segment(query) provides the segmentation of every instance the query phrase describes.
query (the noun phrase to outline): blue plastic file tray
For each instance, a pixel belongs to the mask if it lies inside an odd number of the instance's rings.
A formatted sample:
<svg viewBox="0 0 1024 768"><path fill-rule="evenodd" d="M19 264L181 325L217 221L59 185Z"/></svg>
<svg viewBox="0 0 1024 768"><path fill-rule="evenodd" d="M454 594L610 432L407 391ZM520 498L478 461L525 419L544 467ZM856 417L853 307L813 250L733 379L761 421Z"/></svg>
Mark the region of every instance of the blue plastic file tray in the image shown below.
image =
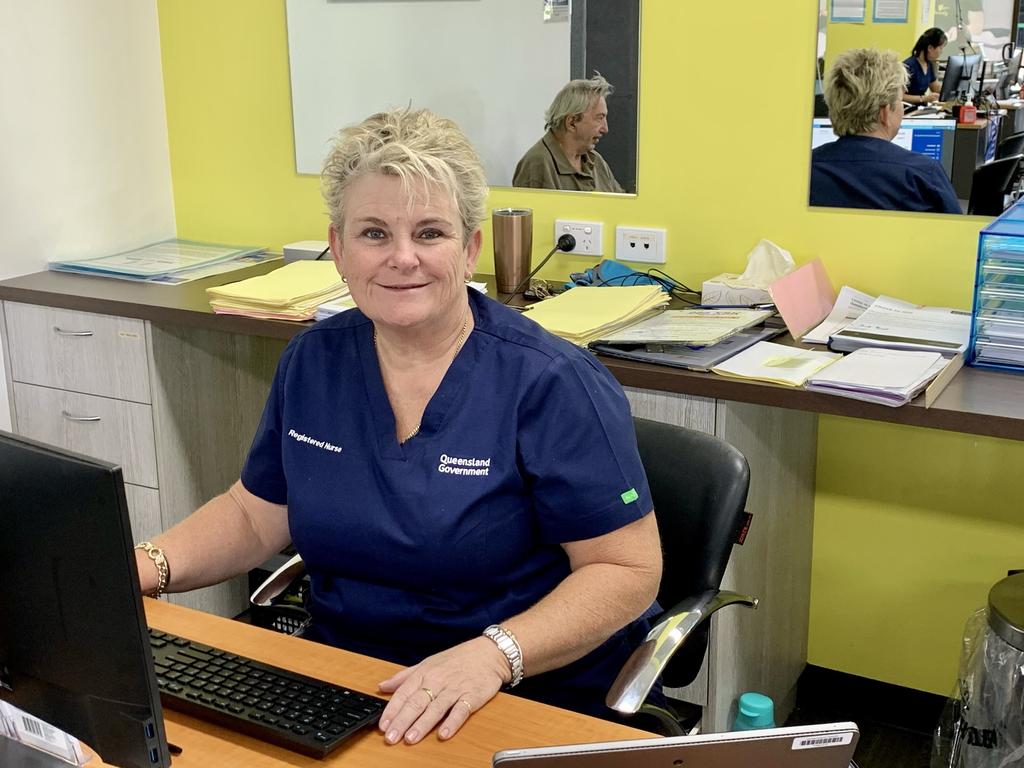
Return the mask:
<svg viewBox="0 0 1024 768"><path fill-rule="evenodd" d="M979 367L1024 373L1024 200L1017 202L981 232L979 239L968 364Z"/></svg>

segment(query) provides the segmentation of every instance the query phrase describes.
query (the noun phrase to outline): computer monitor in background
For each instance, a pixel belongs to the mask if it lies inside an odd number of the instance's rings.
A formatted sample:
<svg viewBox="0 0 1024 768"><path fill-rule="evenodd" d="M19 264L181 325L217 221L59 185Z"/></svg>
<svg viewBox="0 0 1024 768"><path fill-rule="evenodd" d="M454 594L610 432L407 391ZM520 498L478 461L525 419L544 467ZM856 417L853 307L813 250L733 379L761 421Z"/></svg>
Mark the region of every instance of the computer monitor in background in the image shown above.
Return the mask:
<svg viewBox="0 0 1024 768"><path fill-rule="evenodd" d="M955 54L949 56L946 65L939 100L943 102L949 102L964 94L977 93L977 87L975 81L980 81L982 68L982 54Z"/></svg>
<svg viewBox="0 0 1024 768"><path fill-rule="evenodd" d="M956 121L952 119L926 118L906 118L892 142L911 151L925 155L938 161L948 177L952 179L952 171ZM812 149L839 138L833 133L831 121L826 118L814 118L812 124Z"/></svg>
<svg viewBox="0 0 1024 768"><path fill-rule="evenodd" d="M0 431L0 698L82 740L111 765L136 768L171 765L138 581L121 470L115 466Z"/></svg>
<svg viewBox="0 0 1024 768"><path fill-rule="evenodd" d="M995 94L996 98L1001 100L1009 98L1011 94L1011 86L1017 82L1022 62L1022 54L1024 54L1024 48L1018 48L1016 52L1006 63L1006 68L999 78L995 88Z"/></svg>

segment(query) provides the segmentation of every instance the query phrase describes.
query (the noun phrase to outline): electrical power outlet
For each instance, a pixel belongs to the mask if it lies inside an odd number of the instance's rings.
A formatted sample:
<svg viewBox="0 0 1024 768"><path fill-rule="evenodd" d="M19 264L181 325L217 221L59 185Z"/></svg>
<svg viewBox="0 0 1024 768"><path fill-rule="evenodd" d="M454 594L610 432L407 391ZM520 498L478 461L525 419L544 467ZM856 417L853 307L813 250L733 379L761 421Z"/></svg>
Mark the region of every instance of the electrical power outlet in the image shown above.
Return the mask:
<svg viewBox="0 0 1024 768"><path fill-rule="evenodd" d="M576 246L571 253L586 255L603 255L603 223L567 220L555 220L555 242L562 234L570 234L576 239Z"/></svg>
<svg viewBox="0 0 1024 768"><path fill-rule="evenodd" d="M620 261L630 261L662 264L666 262L666 230L661 228L649 228L616 226L616 259Z"/></svg>

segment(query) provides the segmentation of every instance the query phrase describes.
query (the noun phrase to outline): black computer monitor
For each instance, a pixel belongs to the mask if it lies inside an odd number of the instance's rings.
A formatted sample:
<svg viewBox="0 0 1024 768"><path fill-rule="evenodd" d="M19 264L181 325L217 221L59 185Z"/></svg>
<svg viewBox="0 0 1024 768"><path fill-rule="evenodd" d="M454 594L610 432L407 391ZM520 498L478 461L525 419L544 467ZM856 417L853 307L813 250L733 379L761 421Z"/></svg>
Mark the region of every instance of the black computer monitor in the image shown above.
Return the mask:
<svg viewBox="0 0 1024 768"><path fill-rule="evenodd" d="M1005 99L1010 97L1010 87L1017 82L1022 62L1022 54L1024 54L1024 48L1018 48L1016 52L1006 63L1006 69L999 78L995 87L995 95L997 99Z"/></svg>
<svg viewBox="0 0 1024 768"><path fill-rule="evenodd" d="M953 100L961 95L974 91L974 81L981 77L982 54L949 55L942 83L939 101L948 102Z"/></svg>
<svg viewBox="0 0 1024 768"><path fill-rule="evenodd" d="M171 765L137 575L121 468L0 431L0 698L82 740L111 765L135 768Z"/></svg>

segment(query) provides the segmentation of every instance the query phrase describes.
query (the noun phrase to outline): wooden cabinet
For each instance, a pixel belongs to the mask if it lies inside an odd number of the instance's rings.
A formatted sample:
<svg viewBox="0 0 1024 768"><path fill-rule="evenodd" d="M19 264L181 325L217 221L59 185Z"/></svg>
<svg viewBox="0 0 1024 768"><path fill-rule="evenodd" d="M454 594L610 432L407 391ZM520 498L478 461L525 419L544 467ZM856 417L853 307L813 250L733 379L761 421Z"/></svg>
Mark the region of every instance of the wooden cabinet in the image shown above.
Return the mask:
<svg viewBox="0 0 1024 768"><path fill-rule="evenodd" d="M45 443L62 446L76 452L121 465L125 483L157 488L157 466L151 405L21 383L15 378L13 389L18 432Z"/></svg>
<svg viewBox="0 0 1024 768"><path fill-rule="evenodd" d="M712 616L708 652L700 673L690 686L665 691L671 696L703 707L702 727L706 731L728 731L735 715L735 701L743 691L760 691L775 699L777 722L783 722L795 704L797 678L806 663L816 454L817 414L792 410L626 387L633 415L712 433L738 448L746 456L752 473L746 509L753 517L745 543L734 547L722 588L756 596L761 601L757 611L732 605Z"/></svg>
<svg viewBox="0 0 1024 768"><path fill-rule="evenodd" d="M10 345L10 365L14 381L147 404L151 402L148 371L144 320L7 302L5 309Z"/></svg>
<svg viewBox="0 0 1024 768"><path fill-rule="evenodd" d="M162 327L149 321L7 301L0 312L0 331L6 326L4 349L14 432L122 466L134 539L145 540L178 522L211 497L226 490L238 477L247 449L260 417L273 370L285 342L202 330ZM245 608L247 595L244 576L221 585L170 597L173 602L231 617Z"/></svg>

